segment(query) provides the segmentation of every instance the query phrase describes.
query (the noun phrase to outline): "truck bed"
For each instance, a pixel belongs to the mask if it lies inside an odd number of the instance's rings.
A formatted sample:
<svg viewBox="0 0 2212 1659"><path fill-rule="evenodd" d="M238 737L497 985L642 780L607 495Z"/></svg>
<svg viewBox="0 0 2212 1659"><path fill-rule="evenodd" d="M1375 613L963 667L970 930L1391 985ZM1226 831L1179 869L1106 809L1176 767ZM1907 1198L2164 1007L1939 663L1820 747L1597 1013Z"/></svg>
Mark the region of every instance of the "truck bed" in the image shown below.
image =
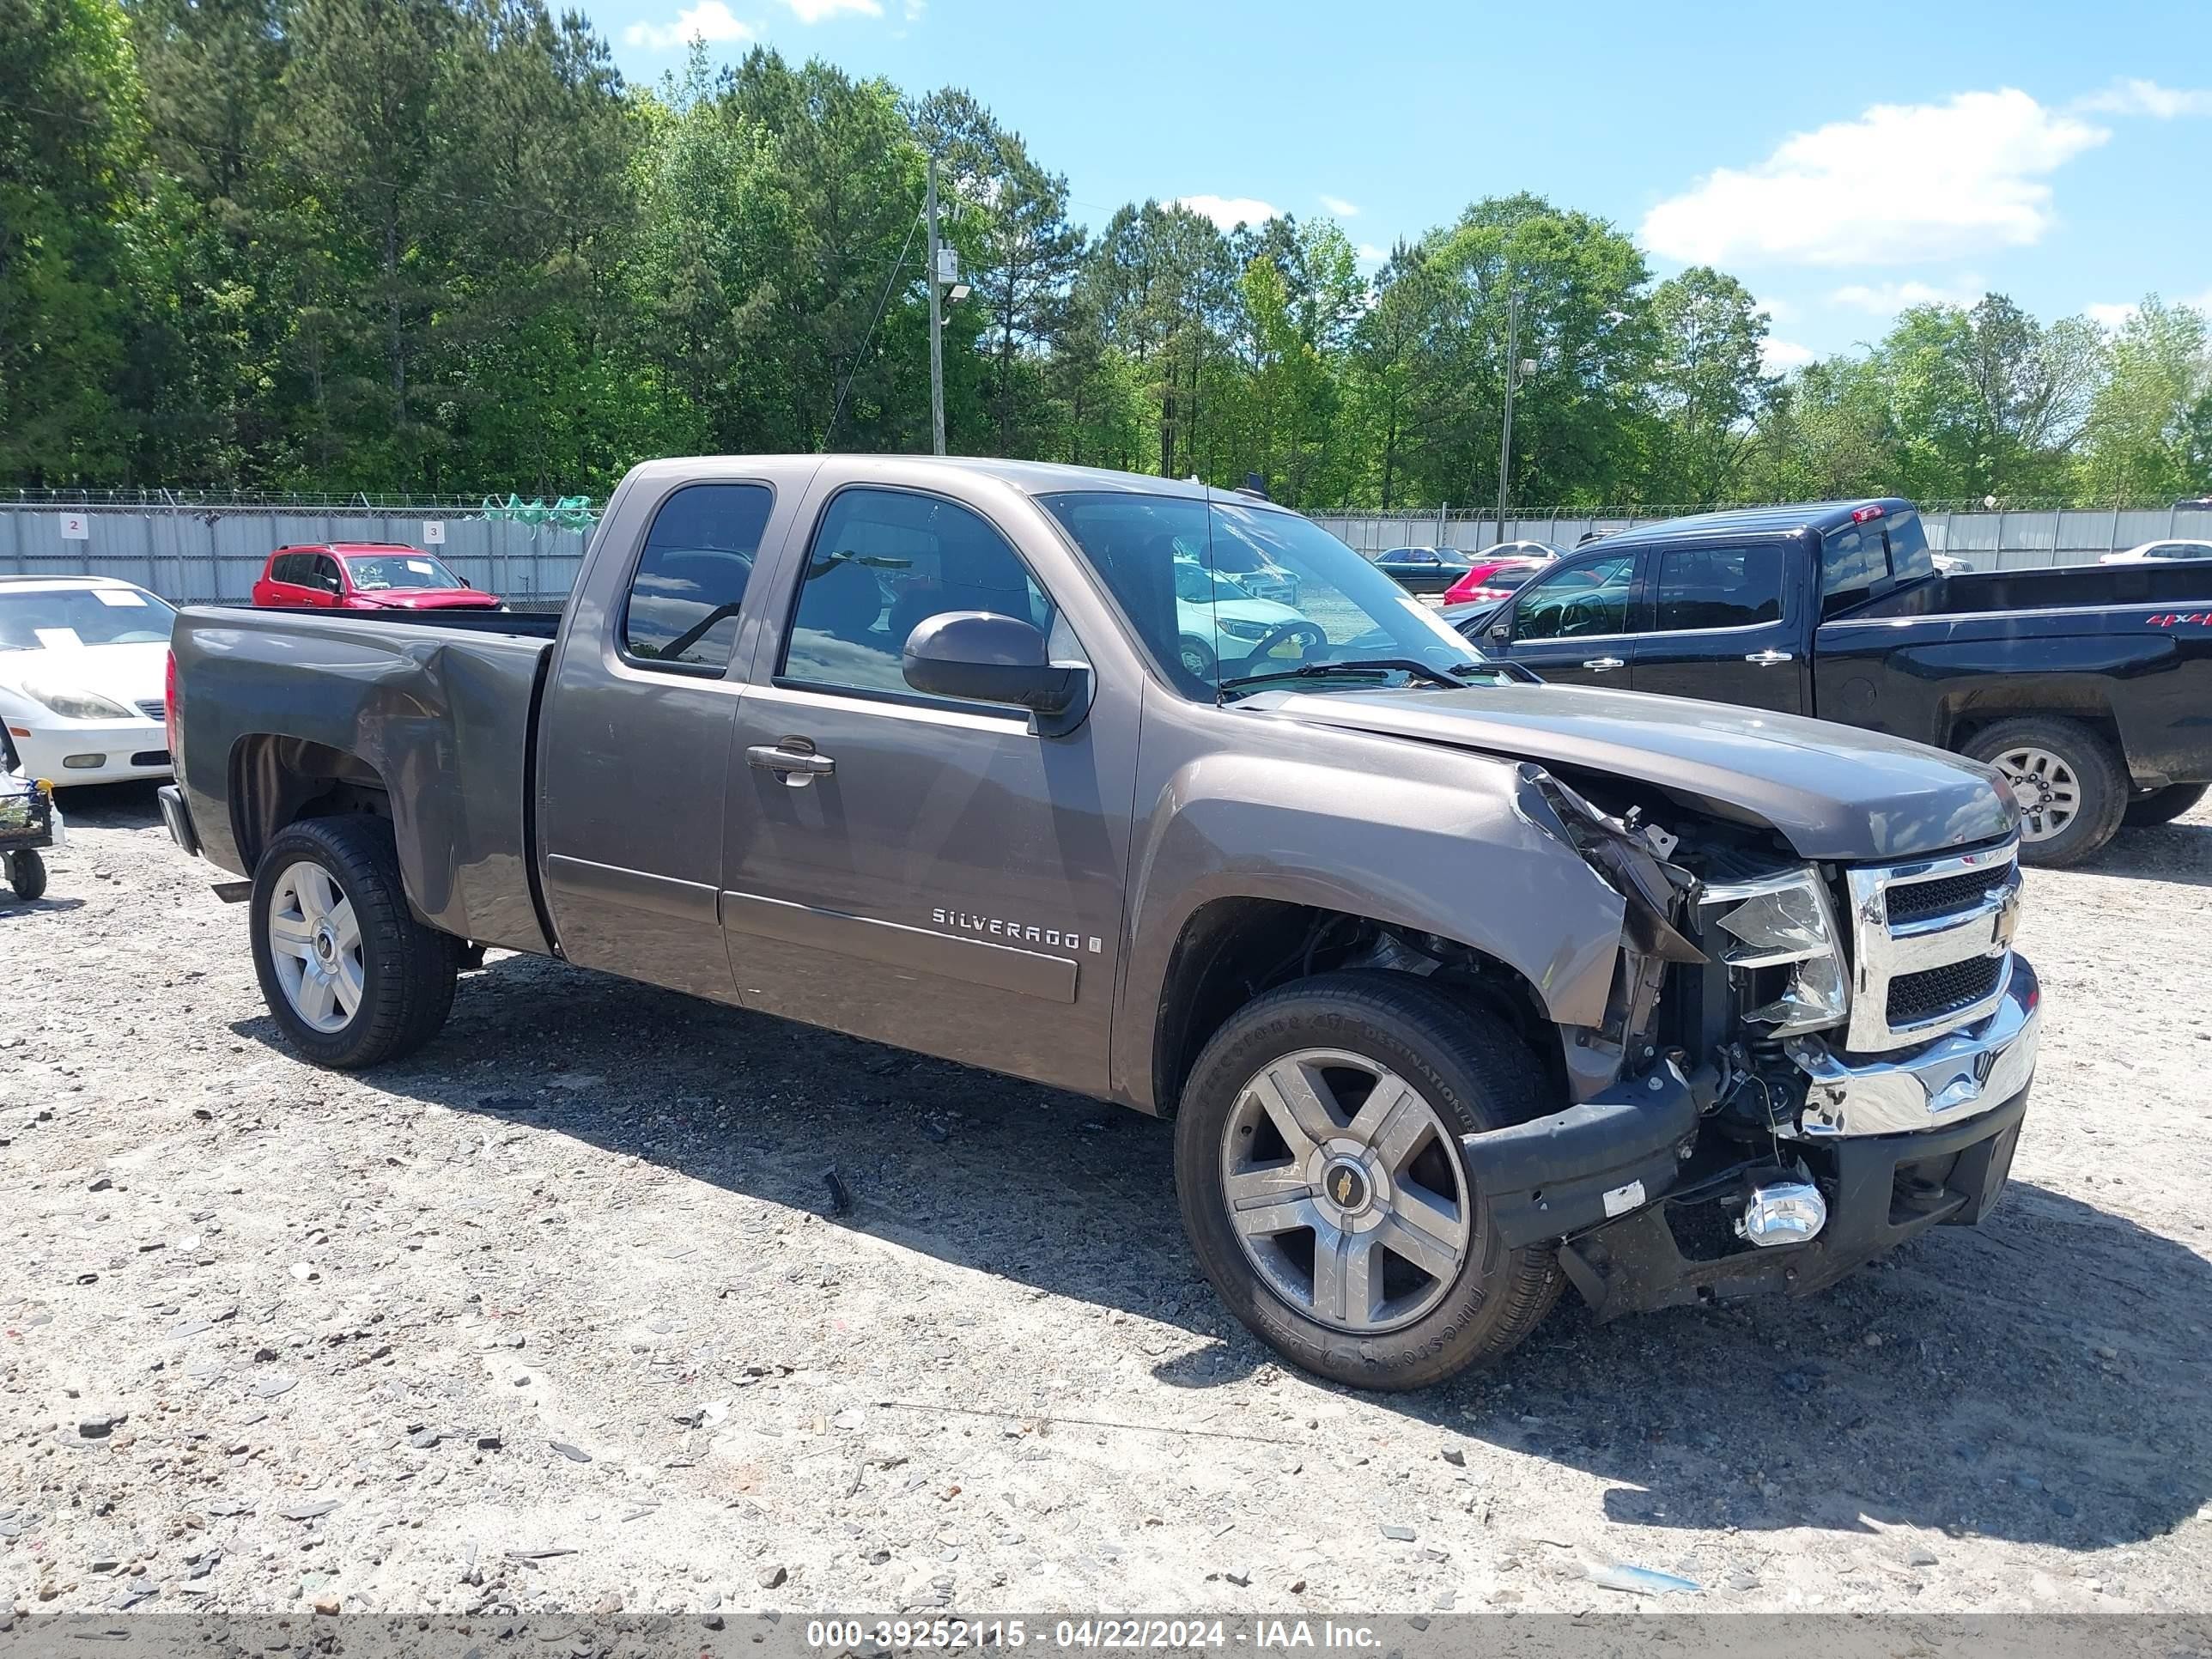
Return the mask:
<svg viewBox="0 0 2212 1659"><path fill-rule="evenodd" d="M192 608L181 612L172 641L189 710L178 772L208 857L241 875L253 870L264 836L259 825L283 804L270 799L262 781L286 772L272 763L280 754L354 757L337 772L386 792L410 902L432 925L466 939L542 953L550 951L530 856L529 811L535 763L531 738L557 617L504 611L459 617L351 611Z"/></svg>
<svg viewBox="0 0 2212 1659"><path fill-rule="evenodd" d="M2118 565L2087 565L1934 576L1909 585L1855 610L1840 620L1856 621L1900 617L1973 617L2150 605L2163 610L2203 611L2212 607L2212 560Z"/></svg>
<svg viewBox="0 0 2212 1659"><path fill-rule="evenodd" d="M1814 704L1819 715L1945 746L1956 746L1962 733L1988 720L2027 711L2086 720L2116 739L2137 789L2212 780L2212 740L2202 712L2212 705L2212 561L2158 565L2094 566L1937 576L1909 585L1817 627L1814 655Z"/></svg>

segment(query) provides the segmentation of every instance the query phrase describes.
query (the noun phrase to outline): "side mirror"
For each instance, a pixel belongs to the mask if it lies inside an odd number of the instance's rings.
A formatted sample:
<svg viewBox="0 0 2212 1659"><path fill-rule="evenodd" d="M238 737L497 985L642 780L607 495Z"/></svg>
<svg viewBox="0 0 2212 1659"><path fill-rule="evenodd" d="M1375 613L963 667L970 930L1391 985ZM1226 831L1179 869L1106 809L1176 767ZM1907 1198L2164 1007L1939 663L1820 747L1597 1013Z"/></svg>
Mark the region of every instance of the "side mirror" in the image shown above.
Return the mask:
<svg viewBox="0 0 2212 1659"><path fill-rule="evenodd" d="M902 653L902 676L912 688L927 695L1018 707L1034 715L1033 729L1042 735L1060 736L1079 726L1087 711L1091 690L1091 672L1085 665L1051 663L1046 635L1030 623L991 611L945 611L923 620L908 636Z"/></svg>
<svg viewBox="0 0 2212 1659"><path fill-rule="evenodd" d="M1502 617L1490 623L1486 630L1486 636L1492 642L1502 645L1509 643L1512 635L1510 618Z"/></svg>
<svg viewBox="0 0 2212 1659"><path fill-rule="evenodd" d="M459 576L457 579L463 588L472 588L473 585L465 576Z"/></svg>

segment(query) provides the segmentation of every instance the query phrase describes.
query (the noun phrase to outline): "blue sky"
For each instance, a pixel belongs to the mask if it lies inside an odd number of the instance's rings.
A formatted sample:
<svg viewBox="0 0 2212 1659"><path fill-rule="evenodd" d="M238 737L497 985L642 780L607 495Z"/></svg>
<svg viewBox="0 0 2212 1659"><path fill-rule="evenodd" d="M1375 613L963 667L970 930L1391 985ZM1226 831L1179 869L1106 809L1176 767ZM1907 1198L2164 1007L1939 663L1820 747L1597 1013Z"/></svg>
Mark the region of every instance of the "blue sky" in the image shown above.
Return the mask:
<svg viewBox="0 0 2212 1659"><path fill-rule="evenodd" d="M1814 7L1769 3L1344 3L1342 0L1122 0L1113 6L1014 0L601 0L589 9L629 76L650 81L677 64L695 33L719 59L760 41L920 92L953 83L974 92L1070 183L1076 218L1096 228L1124 200L1183 198L1221 217L1334 215L1369 255L1452 217L1469 199L1525 189L1607 218L1638 236L1660 276L1702 259L1738 275L1771 310L1775 368L1877 337L1900 304L2002 290L2044 318L2085 311L2111 325L2146 291L2212 305L2212 0L1928 0Z"/></svg>

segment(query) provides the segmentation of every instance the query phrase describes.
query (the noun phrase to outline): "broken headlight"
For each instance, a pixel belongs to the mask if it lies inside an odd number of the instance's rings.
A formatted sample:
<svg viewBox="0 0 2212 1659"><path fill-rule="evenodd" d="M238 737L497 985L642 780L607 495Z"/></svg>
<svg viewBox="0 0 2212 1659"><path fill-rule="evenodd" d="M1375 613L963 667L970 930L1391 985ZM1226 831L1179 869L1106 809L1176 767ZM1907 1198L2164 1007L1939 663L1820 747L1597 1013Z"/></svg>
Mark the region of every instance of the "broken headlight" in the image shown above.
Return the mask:
<svg viewBox="0 0 2212 1659"><path fill-rule="evenodd" d="M1779 1036L1841 1025L1849 1013L1849 982L1834 915L1826 889L1813 869L1802 869L1754 880L1707 885L1699 903L1708 938L1718 935L1717 957L1741 975L1753 1006L1743 1015L1751 1023L1771 1025Z"/></svg>

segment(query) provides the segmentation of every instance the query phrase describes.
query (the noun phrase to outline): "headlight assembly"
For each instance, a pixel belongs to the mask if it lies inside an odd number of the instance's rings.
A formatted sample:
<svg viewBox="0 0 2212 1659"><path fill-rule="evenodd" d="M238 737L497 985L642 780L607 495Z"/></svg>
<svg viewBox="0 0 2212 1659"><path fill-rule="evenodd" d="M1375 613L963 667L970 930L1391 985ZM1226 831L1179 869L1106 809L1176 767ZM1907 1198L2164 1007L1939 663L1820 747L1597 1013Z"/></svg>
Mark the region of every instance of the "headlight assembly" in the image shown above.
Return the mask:
<svg viewBox="0 0 2212 1659"><path fill-rule="evenodd" d="M1752 881L1709 885L1700 901L1707 927L1723 935L1718 957L1733 969L1743 970L1753 985L1765 977L1773 992L1769 1000L1745 1012L1747 1021L1771 1025L1779 1036L1841 1025L1849 1015L1849 983L1829 896L1814 871L1802 869ZM1762 976L1764 969L1787 970Z"/></svg>
<svg viewBox="0 0 2212 1659"><path fill-rule="evenodd" d="M22 684L23 692L53 712L66 718L82 720L134 719L133 712L114 701L91 693L72 690L44 687L33 681Z"/></svg>
<svg viewBox="0 0 2212 1659"><path fill-rule="evenodd" d="M1216 627L1220 633L1230 637L1242 640L1255 641L1263 638L1273 630L1273 627L1267 623L1231 619L1217 619Z"/></svg>

